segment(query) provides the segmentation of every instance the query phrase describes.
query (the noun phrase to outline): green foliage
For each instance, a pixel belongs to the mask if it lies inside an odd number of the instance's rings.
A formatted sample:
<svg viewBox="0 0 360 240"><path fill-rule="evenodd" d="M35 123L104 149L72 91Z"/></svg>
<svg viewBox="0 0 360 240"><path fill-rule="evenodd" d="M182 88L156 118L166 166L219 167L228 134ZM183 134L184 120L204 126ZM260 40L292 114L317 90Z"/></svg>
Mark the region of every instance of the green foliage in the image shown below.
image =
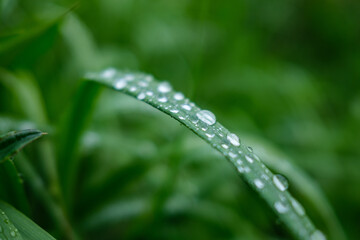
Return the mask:
<svg viewBox="0 0 360 240"><path fill-rule="evenodd" d="M302 218L284 219L291 215L276 214L274 203L270 198L285 195L285 203L294 198L303 205L307 218L331 240L359 239L358 217L360 213L359 137L360 125L359 61L360 57L359 3L355 1L291 1L277 0L266 2L237 0L219 1L166 1L98 0L84 1L75 7L69 1L13 0L0 0L0 133L40 128L49 133L47 137L24 148L14 161L10 160L0 163L0 199L8 203L58 239L190 239L290 239L296 223L303 223ZM253 174L241 173L243 181L221 154L175 121L131 97L101 88L97 83L81 80L85 73L99 71L111 66L128 73L148 72L160 79L169 79L172 85L198 104L216 113L216 118L241 138L241 161L246 163L245 155L253 156L243 147L244 143L251 146L270 172L283 174L289 181L289 191L279 192L270 180L265 182L271 191L264 193L254 187L255 181L265 169L249 168ZM153 105L198 132L191 123L180 119L176 113L157 103ZM227 150L221 147L224 139L218 138L215 147L225 153L236 150L230 145ZM19 226L3 205L6 215L20 233L24 220ZM128 91L131 96L143 98L138 91ZM315 232L312 238L323 239L321 232ZM201 129L201 138L208 138ZM23 240L28 235L21 233ZM42 233L34 228L34 233Z"/></svg>
<svg viewBox="0 0 360 240"><path fill-rule="evenodd" d="M4 202L0 201L0 211L3 213L2 218L6 217L6 221L0 221L5 231L4 234L3 239L12 239L35 240L55 240L54 238L42 229L23 214ZM10 227L11 225L10 235L6 233Z"/></svg>

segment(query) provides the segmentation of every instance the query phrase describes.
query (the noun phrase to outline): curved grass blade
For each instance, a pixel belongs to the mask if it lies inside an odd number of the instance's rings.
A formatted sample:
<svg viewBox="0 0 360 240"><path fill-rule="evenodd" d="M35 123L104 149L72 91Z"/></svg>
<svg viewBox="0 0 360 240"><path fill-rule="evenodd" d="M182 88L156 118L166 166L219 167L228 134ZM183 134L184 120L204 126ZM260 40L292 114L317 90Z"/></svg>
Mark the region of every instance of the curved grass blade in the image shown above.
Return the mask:
<svg viewBox="0 0 360 240"><path fill-rule="evenodd" d="M8 240L10 239L19 240L23 240L22 236L21 235L18 230L10 220L4 211L3 211L0 206L0 239Z"/></svg>
<svg viewBox="0 0 360 240"><path fill-rule="evenodd" d="M100 92L100 88L97 84L91 83L81 85L79 90L67 115L65 120L60 128L61 136L59 136L58 157L58 173L65 200L70 213L73 203L71 198L74 189L79 162L77 155L79 151L79 142L90 121L94 105Z"/></svg>
<svg viewBox="0 0 360 240"><path fill-rule="evenodd" d="M305 197L308 202L312 204L315 209L315 214L321 218L325 225L329 235L338 240L346 240L346 235L336 215L324 193L317 183L306 174L302 169L295 165L291 159L270 143L253 136L246 136L247 142L261 146L261 149L258 148L258 154L269 167L285 174L293 184L299 193Z"/></svg>
<svg viewBox="0 0 360 240"><path fill-rule="evenodd" d="M4 135L0 136L0 163L3 162L6 158L15 154L25 146L35 140L46 134L38 130L22 130L24 131L12 132L8 133Z"/></svg>
<svg viewBox="0 0 360 240"><path fill-rule="evenodd" d="M320 231L316 229L312 222L305 213L299 202L293 198L287 190L287 184L282 176L275 175L263 164L258 156L254 154L252 148L244 146L236 135L232 133L217 121L215 115L209 111L201 109L188 99L181 93L174 92L169 83L165 82L160 83L154 80L152 76L140 73L121 72L114 69L108 69L100 73L92 73L87 75L85 79L97 82L136 98L158 109L180 122L208 143L215 149L221 153L238 171L243 180L263 198L297 239L321 239L326 238Z"/></svg>
<svg viewBox="0 0 360 240"><path fill-rule="evenodd" d="M51 235L41 228L31 220L24 215L20 212L11 206L4 202L0 201L0 209L2 209L8 218L8 222L10 222L11 221L13 225L16 230L13 230L13 234L11 231L10 234L11 238L9 237L4 239L12 239L35 240L56 240ZM16 238L14 238L18 236L20 237ZM0 217L1 219L1 215L0 213ZM1 233L0 231L0 235L1 237Z"/></svg>

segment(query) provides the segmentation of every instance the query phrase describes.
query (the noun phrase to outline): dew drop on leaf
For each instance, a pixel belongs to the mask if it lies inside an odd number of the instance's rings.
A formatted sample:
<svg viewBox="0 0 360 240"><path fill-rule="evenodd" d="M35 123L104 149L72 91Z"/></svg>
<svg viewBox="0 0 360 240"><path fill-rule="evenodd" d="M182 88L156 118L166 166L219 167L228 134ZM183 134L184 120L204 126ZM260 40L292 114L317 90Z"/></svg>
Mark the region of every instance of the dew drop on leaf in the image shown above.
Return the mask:
<svg viewBox="0 0 360 240"><path fill-rule="evenodd" d="M180 93L175 93L174 95L174 99L178 101L180 101L184 99L184 95L183 94L179 92Z"/></svg>
<svg viewBox="0 0 360 240"><path fill-rule="evenodd" d="M211 112L207 110L201 110L201 111L196 114L196 115L200 120L208 125L214 125L216 123L216 119L215 115Z"/></svg>
<svg viewBox="0 0 360 240"><path fill-rule="evenodd" d="M109 68L105 70L101 73L101 77L105 78L109 78L113 77L116 73L116 70L113 68Z"/></svg>
<svg viewBox="0 0 360 240"><path fill-rule="evenodd" d="M188 111L190 111L192 109L190 105L186 104L181 105L182 108Z"/></svg>
<svg viewBox="0 0 360 240"><path fill-rule="evenodd" d="M127 83L124 79L121 79L117 80L114 87L115 87L115 89L119 90L125 88L127 84Z"/></svg>
<svg viewBox="0 0 360 240"><path fill-rule="evenodd" d="M255 186L259 189L262 189L264 187L264 183L259 179L255 179L254 182Z"/></svg>
<svg viewBox="0 0 360 240"><path fill-rule="evenodd" d="M285 191L288 187L289 185L287 179L283 176L279 174L277 174L273 176L273 181L276 187L281 191Z"/></svg>
<svg viewBox="0 0 360 240"><path fill-rule="evenodd" d="M171 91L172 89L171 85L167 82L161 82L160 84L159 82L158 88L157 88L159 92L163 93L167 93Z"/></svg>
<svg viewBox="0 0 360 240"><path fill-rule="evenodd" d="M297 214L301 216L305 215L305 211L303 207L296 199L292 198L291 199L291 203L294 209L297 213Z"/></svg>
<svg viewBox="0 0 360 240"><path fill-rule="evenodd" d="M141 100L145 99L146 96L145 93L141 92L137 97L137 99Z"/></svg>
<svg viewBox="0 0 360 240"><path fill-rule="evenodd" d="M286 207L282 202L278 201L276 202L275 202L274 206L277 212L282 213L284 213L288 211L287 205Z"/></svg>
<svg viewBox="0 0 360 240"><path fill-rule="evenodd" d="M253 163L254 160L250 157L247 155L245 155L246 160L250 163Z"/></svg>
<svg viewBox="0 0 360 240"><path fill-rule="evenodd" d="M227 135L227 139L231 144L235 146L239 146L240 145L240 141L237 135L233 133L231 133Z"/></svg>
<svg viewBox="0 0 360 240"><path fill-rule="evenodd" d="M159 102L164 103L168 101L168 99L164 96L160 97L158 99Z"/></svg>

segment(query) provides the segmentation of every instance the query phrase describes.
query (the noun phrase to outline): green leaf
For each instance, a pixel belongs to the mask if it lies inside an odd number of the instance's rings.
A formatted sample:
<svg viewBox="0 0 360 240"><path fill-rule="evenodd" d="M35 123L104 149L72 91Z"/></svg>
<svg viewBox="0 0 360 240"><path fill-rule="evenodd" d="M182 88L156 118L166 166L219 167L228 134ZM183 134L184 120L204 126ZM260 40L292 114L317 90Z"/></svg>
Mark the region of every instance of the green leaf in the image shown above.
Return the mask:
<svg viewBox="0 0 360 240"><path fill-rule="evenodd" d="M4 211L3 211L0 206L0 239L8 240L13 239L17 240L21 240L23 239L21 235L18 230L10 220Z"/></svg>
<svg viewBox="0 0 360 240"><path fill-rule="evenodd" d="M16 153L25 146L35 140L41 137L44 133L38 130L22 130L24 131L12 132L8 133L2 136L0 136L0 163L6 160L6 158L15 154Z"/></svg>
<svg viewBox="0 0 360 240"><path fill-rule="evenodd" d="M0 165L0 199L10 202L17 208L26 214L30 214L30 209L29 204L27 200L27 197L24 190L23 181L19 175L16 167L11 159L8 160L1 164Z"/></svg>
<svg viewBox="0 0 360 240"><path fill-rule="evenodd" d="M78 154L81 137L89 124L91 119L92 113L100 92L100 88L97 84L91 83L82 84L73 101L68 112L65 120L60 127L61 136L59 136L58 157L58 169L59 177L65 200L71 212L72 204L71 196L73 196L74 187L79 165L79 159Z"/></svg>
<svg viewBox="0 0 360 240"><path fill-rule="evenodd" d="M0 209L2 209L8 218L8 222L11 222L13 225L18 230L17 235L20 238L4 238L7 239L13 239L36 240L52 240L56 239L51 236L51 235L41 228L31 220L14 208L6 203L2 201L0 201ZM0 223L1 224L4 222L2 221ZM1 232L0 235L1 237Z"/></svg>
<svg viewBox="0 0 360 240"><path fill-rule="evenodd" d="M183 94L174 92L169 83L165 82L160 83L154 80L152 76L140 73L123 72L112 69L108 69L100 73L90 73L85 78L91 81L97 82L136 98L158 109L180 122L208 143L215 149L221 153L237 170L244 181L263 198L297 239L309 239L323 234L316 227L303 210L303 208L297 200L295 200L287 190L287 185L280 176L274 174L265 166L257 155L253 152L252 148L248 147L241 143L236 135L232 133L217 121L215 115L209 111L201 109L188 99L183 96Z"/></svg>

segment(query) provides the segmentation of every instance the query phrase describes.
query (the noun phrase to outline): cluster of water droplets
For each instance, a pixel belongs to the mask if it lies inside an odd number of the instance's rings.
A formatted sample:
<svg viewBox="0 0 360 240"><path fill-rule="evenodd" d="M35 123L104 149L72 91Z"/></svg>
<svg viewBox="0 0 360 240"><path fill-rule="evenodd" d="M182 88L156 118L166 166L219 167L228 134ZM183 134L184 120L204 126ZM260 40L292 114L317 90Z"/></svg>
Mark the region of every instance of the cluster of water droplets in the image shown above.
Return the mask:
<svg viewBox="0 0 360 240"><path fill-rule="evenodd" d="M0 222L1 220L0 227L0 240L5 240L10 239L10 237L15 239L19 236L18 231L18 229L13 226L10 222L8 218L4 212L0 210Z"/></svg>
<svg viewBox="0 0 360 240"><path fill-rule="evenodd" d="M227 156L241 174L249 175L247 179L259 191L263 191L268 186L273 186L279 191L278 200L274 202L274 208L280 215L288 212L291 207L300 217L305 215L304 209L299 202L292 198L290 202L282 193L288 189L289 184L285 177L279 174L273 175L269 169L261 162L258 156L254 153L252 148L243 146L239 138L236 134L230 132L216 121L216 117L211 111L207 110L201 109L179 92L174 92L171 85L167 82L156 82L151 75L127 73L117 72L115 69L111 68L104 71L98 76L91 75L87 78L99 78L104 82L109 83L114 89L123 91L133 96L142 101L146 102L162 111L166 112L171 116L186 125L197 134L203 137L216 148ZM324 240L317 229L312 240ZM248 174L253 171L257 174Z"/></svg>

